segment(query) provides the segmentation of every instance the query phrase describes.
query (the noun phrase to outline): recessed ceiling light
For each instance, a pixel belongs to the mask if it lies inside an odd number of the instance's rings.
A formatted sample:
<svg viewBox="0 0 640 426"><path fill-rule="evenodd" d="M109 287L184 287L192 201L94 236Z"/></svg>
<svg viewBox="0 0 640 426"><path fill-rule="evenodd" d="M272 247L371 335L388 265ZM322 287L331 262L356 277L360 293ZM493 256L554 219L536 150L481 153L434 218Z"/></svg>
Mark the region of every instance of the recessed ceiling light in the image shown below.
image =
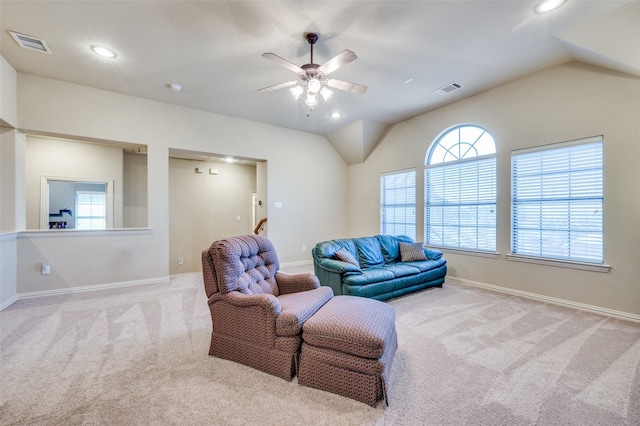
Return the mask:
<svg viewBox="0 0 640 426"><path fill-rule="evenodd" d="M171 83L167 85L169 86L168 87L174 91L178 92L182 90L183 87L180 84L176 83Z"/></svg>
<svg viewBox="0 0 640 426"><path fill-rule="evenodd" d="M334 112L330 114L330 117L336 119L341 117L341 114L338 112Z"/></svg>
<svg viewBox="0 0 640 426"><path fill-rule="evenodd" d="M101 56L108 58L114 58L118 55L112 50L105 47L100 46L96 45L91 45L91 50L95 53Z"/></svg>
<svg viewBox="0 0 640 426"><path fill-rule="evenodd" d="M546 0L537 5L534 12L539 13L545 13L553 10L559 7L567 1L565 0Z"/></svg>
<svg viewBox="0 0 640 426"><path fill-rule="evenodd" d="M413 80L413 78L408 78L404 80L404 83L407 84L412 82Z"/></svg>
<svg viewBox="0 0 640 426"><path fill-rule="evenodd" d="M226 157L225 160L228 163L230 163L234 162L234 158L230 157Z"/></svg>

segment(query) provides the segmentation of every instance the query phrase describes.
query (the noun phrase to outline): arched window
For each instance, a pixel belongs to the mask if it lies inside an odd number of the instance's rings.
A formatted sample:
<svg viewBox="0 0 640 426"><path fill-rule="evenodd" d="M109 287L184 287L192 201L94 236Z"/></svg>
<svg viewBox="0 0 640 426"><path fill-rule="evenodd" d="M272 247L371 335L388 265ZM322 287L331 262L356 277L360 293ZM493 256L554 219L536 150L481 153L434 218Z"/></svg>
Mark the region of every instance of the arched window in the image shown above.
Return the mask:
<svg viewBox="0 0 640 426"><path fill-rule="evenodd" d="M425 244L461 249L496 252L496 151L493 137L484 129L476 125L464 124L446 130L433 142L426 156L425 167Z"/></svg>

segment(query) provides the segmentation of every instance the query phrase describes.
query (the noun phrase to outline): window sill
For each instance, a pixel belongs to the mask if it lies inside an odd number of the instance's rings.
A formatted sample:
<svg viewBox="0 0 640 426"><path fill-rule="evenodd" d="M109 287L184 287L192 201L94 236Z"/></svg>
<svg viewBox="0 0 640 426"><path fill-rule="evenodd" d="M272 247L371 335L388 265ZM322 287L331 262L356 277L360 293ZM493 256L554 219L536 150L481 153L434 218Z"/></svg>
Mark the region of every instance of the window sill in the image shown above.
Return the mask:
<svg viewBox="0 0 640 426"><path fill-rule="evenodd" d="M497 259L500 257L500 253L496 252L481 251L477 250L460 249L448 247L429 245L425 245L425 247L439 250L448 253L466 255L480 257L490 258Z"/></svg>
<svg viewBox="0 0 640 426"><path fill-rule="evenodd" d="M512 261L522 262L559 267L570 268L589 271L605 273L609 272L612 266L608 265L602 265L580 262L533 257L511 254L507 254L505 259Z"/></svg>

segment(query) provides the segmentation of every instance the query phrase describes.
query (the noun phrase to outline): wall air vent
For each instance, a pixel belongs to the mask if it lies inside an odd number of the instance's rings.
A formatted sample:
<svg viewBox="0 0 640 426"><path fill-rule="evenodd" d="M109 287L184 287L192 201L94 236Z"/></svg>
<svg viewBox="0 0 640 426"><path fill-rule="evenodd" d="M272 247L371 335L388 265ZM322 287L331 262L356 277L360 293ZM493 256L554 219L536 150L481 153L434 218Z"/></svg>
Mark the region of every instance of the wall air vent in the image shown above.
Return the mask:
<svg viewBox="0 0 640 426"><path fill-rule="evenodd" d="M454 82L434 91L436 93L443 96L460 89L463 87L460 83Z"/></svg>
<svg viewBox="0 0 640 426"><path fill-rule="evenodd" d="M18 44L19 45L24 48L34 50L45 53L52 54L51 50L49 48L44 40L34 37L18 33L12 31L8 31Z"/></svg>

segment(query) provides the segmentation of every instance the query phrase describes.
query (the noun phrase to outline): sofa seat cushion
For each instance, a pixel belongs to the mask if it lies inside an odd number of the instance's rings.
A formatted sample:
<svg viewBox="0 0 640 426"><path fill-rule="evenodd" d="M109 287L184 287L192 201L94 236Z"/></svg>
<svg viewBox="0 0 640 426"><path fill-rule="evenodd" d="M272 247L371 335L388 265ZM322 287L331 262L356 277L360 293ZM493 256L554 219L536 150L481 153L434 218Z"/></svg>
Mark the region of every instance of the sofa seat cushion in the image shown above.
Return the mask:
<svg viewBox="0 0 640 426"><path fill-rule="evenodd" d="M363 285L385 281L394 279L395 277L394 273L386 268L382 267L378 268L368 268L362 269L362 274L345 275L343 278L343 283L351 285Z"/></svg>
<svg viewBox="0 0 640 426"><path fill-rule="evenodd" d="M424 272L438 268L446 263L445 259L439 258L441 259L434 260L416 261L404 262L403 265L412 267L417 268L420 272Z"/></svg>
<svg viewBox="0 0 640 426"><path fill-rule="evenodd" d="M405 264L401 264L389 264L384 266L384 269L391 271L394 275L395 278L419 274L421 271L420 269L414 266Z"/></svg>
<svg viewBox="0 0 640 426"><path fill-rule="evenodd" d="M333 290L329 287L323 286L316 289L295 293L281 295L277 297L281 307L281 311L276 320L276 336L294 336L300 333L302 326L306 320L310 318L328 301L333 297Z"/></svg>

